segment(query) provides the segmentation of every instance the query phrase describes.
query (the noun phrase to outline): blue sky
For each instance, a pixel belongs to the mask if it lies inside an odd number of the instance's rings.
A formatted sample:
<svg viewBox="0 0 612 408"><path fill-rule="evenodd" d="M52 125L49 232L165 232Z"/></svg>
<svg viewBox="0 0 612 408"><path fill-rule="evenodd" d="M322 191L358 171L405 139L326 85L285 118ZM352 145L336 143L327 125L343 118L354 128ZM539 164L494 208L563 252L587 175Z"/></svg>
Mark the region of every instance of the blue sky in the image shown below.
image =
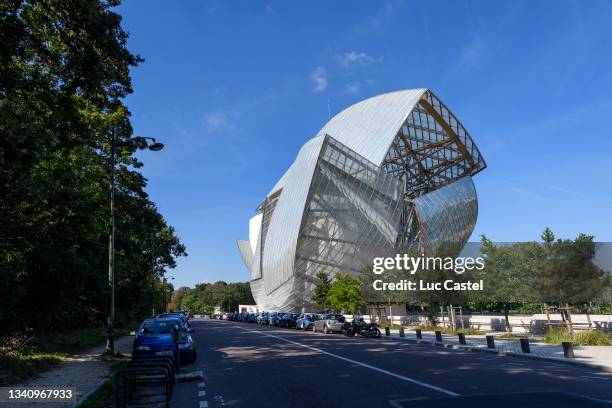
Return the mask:
<svg viewBox="0 0 612 408"><path fill-rule="evenodd" d="M132 73L135 93L127 99L136 133L159 138L167 146L161 153L141 152L149 193L187 246L189 257L180 259L171 274L177 286L217 280L244 281L249 277L236 248L236 239L248 237L248 222L255 208L294 159L301 145L318 131L328 119L328 99L332 114L366 97L401 89L423 87L431 88L461 120L479 147L489 167L474 178L479 198L479 219L472 239L484 233L496 241L536 240L547 225L560 237L571 238L581 232L592 234L600 241L612 241L612 23L612 2L606 1L353 1L349 2L309 1L183 1L179 2L132 0L119 7L132 51L146 58Z"/></svg>

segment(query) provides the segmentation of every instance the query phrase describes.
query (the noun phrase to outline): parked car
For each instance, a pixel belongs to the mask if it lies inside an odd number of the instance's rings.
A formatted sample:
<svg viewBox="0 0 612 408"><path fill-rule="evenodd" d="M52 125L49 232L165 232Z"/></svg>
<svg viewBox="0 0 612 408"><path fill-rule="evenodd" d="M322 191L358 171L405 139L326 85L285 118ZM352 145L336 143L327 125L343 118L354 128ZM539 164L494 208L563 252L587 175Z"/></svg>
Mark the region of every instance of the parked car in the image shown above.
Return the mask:
<svg viewBox="0 0 612 408"><path fill-rule="evenodd" d="M279 320L279 327L288 328L294 328L295 326L295 322L297 318L298 314L288 312L283 314Z"/></svg>
<svg viewBox="0 0 612 408"><path fill-rule="evenodd" d="M316 314L308 313L303 313L298 316L295 327L297 329L307 330L311 330L313 326L315 321L320 319L320 316Z"/></svg>
<svg viewBox="0 0 612 408"><path fill-rule="evenodd" d="M260 324L264 325L268 325L268 317L269 313L267 312L262 312L258 318L257 323Z"/></svg>
<svg viewBox="0 0 612 408"><path fill-rule="evenodd" d="M268 324L269 326L278 327L279 325L279 320L282 316L283 313L281 312L270 312L268 318Z"/></svg>
<svg viewBox="0 0 612 408"><path fill-rule="evenodd" d="M248 322L251 323L257 323L258 313L252 313L248 315Z"/></svg>
<svg viewBox="0 0 612 408"><path fill-rule="evenodd" d="M331 333L342 333L342 326L344 322L344 316L337 314L325 314L327 315L322 315L321 319L314 322L313 327L313 332L322 332L326 334Z"/></svg>
<svg viewBox="0 0 612 408"><path fill-rule="evenodd" d="M187 327L189 327L189 322L186 313L178 312L168 312L170 313L166 313L157 315L157 318L178 318L182 320Z"/></svg>
<svg viewBox="0 0 612 408"><path fill-rule="evenodd" d="M175 351L176 347L175 336L178 336L178 342L179 354L181 362L190 363L194 362L197 357L197 351L193 340L190 334L194 329L188 329L180 318L171 317L165 318L153 318L144 320L135 333L135 337L133 345L133 354L152 354L157 352L170 351Z"/></svg>

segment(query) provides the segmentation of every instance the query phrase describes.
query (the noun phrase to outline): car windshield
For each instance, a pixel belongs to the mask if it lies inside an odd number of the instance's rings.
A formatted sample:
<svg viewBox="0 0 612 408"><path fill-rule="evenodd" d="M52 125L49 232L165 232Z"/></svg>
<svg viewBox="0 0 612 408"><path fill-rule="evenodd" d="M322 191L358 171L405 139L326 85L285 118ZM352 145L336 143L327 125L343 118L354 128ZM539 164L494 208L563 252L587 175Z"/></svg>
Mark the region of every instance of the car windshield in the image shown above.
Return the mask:
<svg viewBox="0 0 612 408"><path fill-rule="evenodd" d="M169 320L157 320L145 321L142 326L140 333L143 334L167 334L171 333L174 326L178 326L178 320L173 320L167 319Z"/></svg>
<svg viewBox="0 0 612 408"><path fill-rule="evenodd" d="M339 319L341 315L329 314L331 315L327 315L326 318L328 320L337 320Z"/></svg>

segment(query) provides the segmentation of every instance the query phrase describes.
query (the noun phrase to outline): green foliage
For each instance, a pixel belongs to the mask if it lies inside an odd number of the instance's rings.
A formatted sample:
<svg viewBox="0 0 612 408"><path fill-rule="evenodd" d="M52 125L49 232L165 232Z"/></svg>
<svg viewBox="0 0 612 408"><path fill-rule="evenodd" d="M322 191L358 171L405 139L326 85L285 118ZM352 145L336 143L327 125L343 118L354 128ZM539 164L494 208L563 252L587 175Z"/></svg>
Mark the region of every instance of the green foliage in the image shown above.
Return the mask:
<svg viewBox="0 0 612 408"><path fill-rule="evenodd" d="M596 330L589 330L585 331L579 332L574 336L575 344L583 345L602 346L606 346L610 345L610 339L608 335L604 332Z"/></svg>
<svg viewBox="0 0 612 408"><path fill-rule="evenodd" d="M127 142L132 135L128 111L121 99L132 92L130 69L142 60L126 49L127 34L120 26L120 16L111 10L119 1L87 0L76 2L58 2L46 0L4 2L2 7L0 53L0 198L0 334L32 328L38 333L102 324L108 312L109 292L107 276L109 220L110 130L114 127L119 143L117 162L116 281L116 310L118 323L151 314L165 269L175 267L175 257L185 255L185 248L145 192L146 180L137 170L143 165L134 156L137 147Z"/></svg>
<svg viewBox="0 0 612 408"><path fill-rule="evenodd" d="M545 244L549 245L553 243L555 239L554 233L552 231L549 227L546 227L541 236L542 242L543 240Z"/></svg>
<svg viewBox="0 0 612 408"><path fill-rule="evenodd" d="M316 303L316 307L320 310L325 310L328 305L328 294L331 287L331 279L329 273L322 271L318 271L316 275L317 282L313 291L311 295L311 300Z"/></svg>
<svg viewBox="0 0 612 408"><path fill-rule="evenodd" d="M610 341L609 337L605 332L596 330L588 330L579 332L573 336L565 330L561 329L553 329L548 331L542 342L553 344L560 344L563 342L571 342L575 345L586 345L605 346L610 345Z"/></svg>
<svg viewBox="0 0 612 408"><path fill-rule="evenodd" d="M0 350L0 386L26 378L30 378L39 372L49 368L61 362L65 358L65 353L55 352L50 352L42 350L38 347L29 345L15 350Z"/></svg>
<svg viewBox="0 0 612 408"><path fill-rule="evenodd" d="M348 273L341 273L336 275L334 280L329 290L327 300L332 309L341 312L346 310L352 313L356 312L362 304L361 285L361 281L355 278L351 278Z"/></svg>
<svg viewBox="0 0 612 408"><path fill-rule="evenodd" d="M195 289L191 289L188 294L182 297L181 308L195 314L212 314L215 306L220 306L222 310L226 312L237 311L239 304L246 304L250 305L255 304L248 282L228 283L221 281L211 284L205 283L201 284L197 284Z"/></svg>
<svg viewBox="0 0 612 408"><path fill-rule="evenodd" d="M439 318L437 308L432 305L426 308L426 313L427 321L433 326L437 326L439 323Z"/></svg>
<svg viewBox="0 0 612 408"><path fill-rule="evenodd" d="M536 312L535 304L550 303L565 306L566 320L569 315L568 305L573 304L582 305L600 297L610 286L610 276L593 263L595 252L594 238L581 233L575 240L554 240L554 233L547 227L542 234L543 243L535 242L515 243L511 245L495 245L483 235L481 252L486 261L484 270L479 274L484 283L484 290L471 294L471 300L475 303L493 305L492 309L501 310L506 316L506 324L510 330L507 317L510 305L514 305L519 312Z"/></svg>

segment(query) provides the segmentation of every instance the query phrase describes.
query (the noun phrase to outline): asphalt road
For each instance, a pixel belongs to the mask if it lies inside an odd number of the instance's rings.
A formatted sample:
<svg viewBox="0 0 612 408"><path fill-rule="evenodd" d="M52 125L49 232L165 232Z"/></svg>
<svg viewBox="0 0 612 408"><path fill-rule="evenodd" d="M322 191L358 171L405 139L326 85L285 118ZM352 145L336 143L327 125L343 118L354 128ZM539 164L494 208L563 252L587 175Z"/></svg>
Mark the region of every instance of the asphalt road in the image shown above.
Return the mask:
<svg viewBox="0 0 612 408"><path fill-rule="evenodd" d="M180 385L175 391L173 407L187 408L196 407L389 407L395 408L440 407L500 408L511 407L612 407L612 374L591 369L513 357L498 356L493 354L454 350L396 341L307 332L225 321L202 320L192 322L194 340L198 349L198 360L190 368L203 371L205 380Z"/></svg>

